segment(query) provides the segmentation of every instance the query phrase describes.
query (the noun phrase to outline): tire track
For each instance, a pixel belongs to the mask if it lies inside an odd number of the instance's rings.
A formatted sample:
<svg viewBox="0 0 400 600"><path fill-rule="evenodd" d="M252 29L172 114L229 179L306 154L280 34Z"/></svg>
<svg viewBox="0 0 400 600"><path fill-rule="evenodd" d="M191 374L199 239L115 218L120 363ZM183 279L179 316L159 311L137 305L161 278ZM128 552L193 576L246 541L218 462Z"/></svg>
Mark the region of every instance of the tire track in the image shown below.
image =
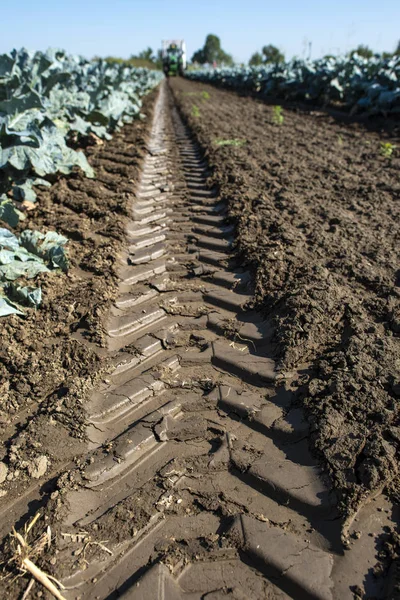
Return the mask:
<svg viewBox="0 0 400 600"><path fill-rule="evenodd" d="M80 487L69 493L70 513L64 527L57 562L64 566L65 598L77 599L150 598L199 599L290 598L310 600L353 597L349 585L361 585L374 560L374 548L365 537L377 524L367 506L357 517L356 528L363 531L363 544L355 537L349 550L344 550L341 524L331 488L308 450L308 427L301 410L293 405L297 373L286 379L275 369L272 333L263 316L245 307L252 296L251 278L234 256L234 229L226 220L226 207L207 185L207 164L182 121L164 83L156 105L152 133L127 232L128 241L125 255L121 257L120 295L111 312L108 325L109 347L116 369L92 397L89 407L89 452ZM385 592L379 581L370 587L378 598ZM83 547L82 538L93 542Z"/></svg>

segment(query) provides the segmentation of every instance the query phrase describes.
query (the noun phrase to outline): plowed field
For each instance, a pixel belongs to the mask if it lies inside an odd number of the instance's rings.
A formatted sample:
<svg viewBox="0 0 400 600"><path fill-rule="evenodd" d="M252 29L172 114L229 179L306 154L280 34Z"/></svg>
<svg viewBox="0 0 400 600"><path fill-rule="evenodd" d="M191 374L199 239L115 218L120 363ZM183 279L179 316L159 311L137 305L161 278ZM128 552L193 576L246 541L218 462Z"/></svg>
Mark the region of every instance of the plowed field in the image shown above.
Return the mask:
<svg viewBox="0 0 400 600"><path fill-rule="evenodd" d="M236 250L247 265L251 266L256 282L254 304L272 321L281 369L305 366L300 401L306 408L312 426L314 447L323 459L341 496L343 511L349 503L351 509L367 495L387 484L398 497L397 473L400 378L399 236L400 206L399 158L388 159L382 156L380 142L386 140L385 134L370 133L361 125L345 125L320 112L285 111L282 125L275 123L273 108L258 101L183 80L176 80L172 85L179 104L213 168L212 180L220 189L229 206L229 215L236 226ZM225 140L240 140L241 146L217 145ZM200 116L193 116L193 104L199 107ZM204 100L204 91L211 96Z"/></svg>
<svg viewBox="0 0 400 600"><path fill-rule="evenodd" d="M145 102L146 119L124 127L109 143L86 149L97 174L95 182L76 175L62 178L40 197L39 210L31 213L24 227L56 229L68 237L72 269L42 283L45 301L40 311L2 321L2 455L0 513L4 556L1 598L53 597L27 570L27 558L56 580L56 597L70 599L236 599L287 598L308 600L397 597L399 410L400 381L398 235L400 182L398 149L390 159L382 154L381 141L400 145L396 137L316 111L283 110L280 121L274 108L256 100L178 78L165 83ZM14 526L22 538L8 535Z"/></svg>

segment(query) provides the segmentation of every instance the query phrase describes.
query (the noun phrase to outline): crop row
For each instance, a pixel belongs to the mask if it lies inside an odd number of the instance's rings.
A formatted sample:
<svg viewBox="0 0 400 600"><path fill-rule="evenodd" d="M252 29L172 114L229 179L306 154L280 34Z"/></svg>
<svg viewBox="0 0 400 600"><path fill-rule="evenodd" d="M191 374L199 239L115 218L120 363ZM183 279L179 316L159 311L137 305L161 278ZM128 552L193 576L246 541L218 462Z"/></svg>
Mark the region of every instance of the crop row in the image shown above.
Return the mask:
<svg viewBox="0 0 400 600"><path fill-rule="evenodd" d="M57 173L66 174L78 167L90 178L94 173L83 152L75 150L82 137L93 136L109 139L111 133L140 114L141 98L155 86L163 76L161 72L115 64L111 65L102 60L88 61L81 57L71 56L60 50L31 53L23 49L0 56L0 219L13 228L25 214L18 209L27 208L36 200L35 186L50 186ZM65 248L68 239L54 231L43 232L23 230L18 237L0 225L0 316L24 315L24 306L38 307L42 300L42 289L29 285L40 274L56 269L68 270L68 260Z"/></svg>
<svg viewBox="0 0 400 600"><path fill-rule="evenodd" d="M257 67L205 68L186 72L188 78L219 85L233 89L254 92L264 96L280 98L287 100L309 100L323 104L340 103L353 110L373 113L400 113L400 56L385 58L377 56L367 59L356 54L351 57L329 57L313 61L295 59L287 63L266 65Z"/></svg>
<svg viewBox="0 0 400 600"><path fill-rule="evenodd" d="M35 185L50 185L51 176L56 173L69 173L75 167L80 167L90 178L94 174L84 154L71 148L67 143L69 138L93 134L101 138L110 138L110 133L139 114L141 105L141 98L163 78L161 72L115 64L111 65L102 60L89 61L79 56L71 56L60 50L31 53L23 49L0 55L0 217L13 226L21 215L9 199L34 202L36 198Z"/></svg>

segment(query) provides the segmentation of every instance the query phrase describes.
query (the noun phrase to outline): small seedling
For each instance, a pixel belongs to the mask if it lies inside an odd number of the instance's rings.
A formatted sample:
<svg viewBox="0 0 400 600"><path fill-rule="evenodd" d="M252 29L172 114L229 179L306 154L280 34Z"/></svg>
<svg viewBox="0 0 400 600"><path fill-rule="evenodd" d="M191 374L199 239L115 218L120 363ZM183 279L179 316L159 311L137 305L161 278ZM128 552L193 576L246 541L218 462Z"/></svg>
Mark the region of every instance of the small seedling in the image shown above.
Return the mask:
<svg viewBox="0 0 400 600"><path fill-rule="evenodd" d="M202 98L202 99L206 100L210 99L211 96L210 95L207 91L204 91L200 92L182 92L182 95L185 96L189 97L192 96L201 96Z"/></svg>
<svg viewBox="0 0 400 600"><path fill-rule="evenodd" d="M343 139L342 135L339 134L338 137L337 141L339 146L343 146Z"/></svg>
<svg viewBox="0 0 400 600"><path fill-rule="evenodd" d="M198 106L194 104L192 106L192 116L195 117L200 117L200 110Z"/></svg>
<svg viewBox="0 0 400 600"><path fill-rule="evenodd" d="M237 139L217 139L214 141L215 145L220 146L229 146L240 147L247 143L247 141L243 139L239 139L235 138Z"/></svg>
<svg viewBox="0 0 400 600"><path fill-rule="evenodd" d="M392 144L389 142L383 143L385 142L381 142L381 154L386 158L391 159L392 157L393 152L396 148L396 145Z"/></svg>
<svg viewBox="0 0 400 600"><path fill-rule="evenodd" d="M278 125L282 125L284 121L284 118L282 113L283 111L282 106L278 105L277 105L273 107L273 119L274 123Z"/></svg>

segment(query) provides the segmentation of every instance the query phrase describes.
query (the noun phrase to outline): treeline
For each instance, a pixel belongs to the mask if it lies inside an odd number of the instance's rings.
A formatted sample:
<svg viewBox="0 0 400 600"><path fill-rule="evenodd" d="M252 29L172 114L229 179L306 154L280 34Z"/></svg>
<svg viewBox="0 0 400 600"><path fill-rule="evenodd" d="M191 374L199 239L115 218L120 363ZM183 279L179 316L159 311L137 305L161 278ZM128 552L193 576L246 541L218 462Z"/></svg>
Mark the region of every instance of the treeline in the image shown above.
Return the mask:
<svg viewBox="0 0 400 600"><path fill-rule="evenodd" d="M222 49L219 37L213 34L209 34L206 38L204 46L193 54L191 63L203 64L215 64L228 66L232 66L234 63L233 57ZM105 60L110 63L125 64L129 66L140 67L144 67L152 69L162 69L162 51L158 50L156 53L149 47L136 55L132 55L130 58L126 59L110 56L106 57Z"/></svg>
<svg viewBox="0 0 400 600"><path fill-rule="evenodd" d="M206 38L204 46L193 54L192 59L192 63L196 63L202 65L207 64L212 65L212 64L228 66L232 66L234 63L233 56L222 49L220 38L214 34L209 34ZM250 58L248 62L248 66L258 66L270 64L280 64L286 62L285 54L277 47L271 44L264 46L261 50L254 53ZM349 58L357 53L360 56L368 59L378 54L365 45L360 45L348 53ZM389 58L393 56L400 56L400 40L393 52L384 52L378 55L384 58Z"/></svg>
<svg viewBox="0 0 400 600"><path fill-rule="evenodd" d="M232 66L234 62L233 56L222 49L220 38L214 34L208 34L203 47L196 51L191 58L191 62L195 64L204 65ZM129 66L150 68L151 69L162 69L162 53L160 49L156 53L149 47L136 55L132 55L130 58L126 59L110 56L105 58L106 62L113 63L125 64ZM261 51L256 51L250 58L248 62L248 66L259 66L271 64L281 64L285 62L285 54L277 47L271 44L262 47ZM346 54L350 57L355 54L368 59L378 54L366 45L360 45ZM384 58L389 58L393 56L400 56L400 40L393 52L384 52L378 55ZM325 58L332 56L328 55Z"/></svg>
<svg viewBox="0 0 400 600"><path fill-rule="evenodd" d="M141 67L145 68L161 70L162 68L162 61L161 50L158 50L155 54L152 49L149 47L136 55L131 55L131 57L127 59L120 58L111 56L105 57L105 60L111 64L124 64L128 66L137 67Z"/></svg>

